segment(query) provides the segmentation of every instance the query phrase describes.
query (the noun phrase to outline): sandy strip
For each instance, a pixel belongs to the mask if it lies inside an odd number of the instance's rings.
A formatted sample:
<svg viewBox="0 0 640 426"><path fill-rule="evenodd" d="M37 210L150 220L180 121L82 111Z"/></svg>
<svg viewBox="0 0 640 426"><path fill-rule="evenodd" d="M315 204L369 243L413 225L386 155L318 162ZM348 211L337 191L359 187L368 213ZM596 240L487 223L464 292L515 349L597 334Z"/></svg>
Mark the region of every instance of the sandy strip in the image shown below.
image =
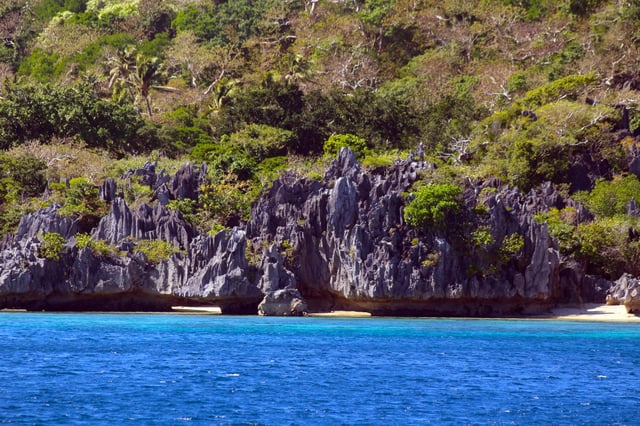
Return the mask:
<svg viewBox="0 0 640 426"><path fill-rule="evenodd" d="M355 311L330 311L332 312L327 312L309 313L308 316L317 317L345 317L352 318L371 317L371 314L367 312Z"/></svg>
<svg viewBox="0 0 640 426"><path fill-rule="evenodd" d="M221 315L221 308L216 306L172 306L172 311L182 313L200 314L217 315Z"/></svg>
<svg viewBox="0 0 640 426"><path fill-rule="evenodd" d="M532 318L542 318L562 320L581 321L608 322L636 322L640 323L640 316L627 313L626 309L624 305L608 305L586 304L581 307L561 307L553 309L549 315Z"/></svg>

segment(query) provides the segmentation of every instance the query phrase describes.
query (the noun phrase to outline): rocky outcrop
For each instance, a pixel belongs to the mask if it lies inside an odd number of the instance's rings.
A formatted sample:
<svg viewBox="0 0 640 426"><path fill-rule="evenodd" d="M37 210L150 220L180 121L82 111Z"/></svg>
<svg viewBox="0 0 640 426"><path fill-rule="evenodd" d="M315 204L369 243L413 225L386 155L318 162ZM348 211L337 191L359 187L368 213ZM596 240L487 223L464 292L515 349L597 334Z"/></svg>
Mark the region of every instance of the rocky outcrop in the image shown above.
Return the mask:
<svg viewBox="0 0 640 426"><path fill-rule="evenodd" d="M577 262L562 258L545 225L536 222L532 217L551 208L574 207L577 221L590 220L590 213L545 184L526 195L495 180L481 183L465 182L460 213L447 219L444 227L411 228L404 222L403 211L414 182L433 165L411 159L398 162L391 167L364 171L351 151L343 149L320 181L287 174L280 176L252 209L250 223L211 236L198 233L179 213L166 207L170 200L187 198L198 201L198 188L205 182L206 165L197 167L187 164L173 176L156 172L155 162L127 172L123 178L150 187L156 200L152 205L143 204L132 210L122 197L114 180L107 180L100 188L100 196L110 204L110 212L89 230L93 239L115 247L111 252L76 247L75 233L86 232L80 220L61 216L55 205L23 217L15 237L4 241L0 256L0 308L120 310L167 310L173 305L219 304L223 313L248 313L270 315L299 315L309 311L340 309L367 311L377 315L499 316L539 312L559 303L581 303L601 299L611 283L587 276ZM140 240L161 240L171 243L179 252L153 263L137 248ZM59 259L44 259L40 254L43 236L55 231L67 241ZM484 243L473 242L474 233L485 233Z"/></svg>
<svg viewBox="0 0 640 426"><path fill-rule="evenodd" d="M213 236L198 235L178 211L168 210L161 202L152 207L143 203L133 212L118 194L115 181L109 180L101 187L100 194L104 200L110 200L111 210L92 231L92 239L114 247L111 253L96 251L90 246L78 249L74 235L78 232L78 221L58 214L59 206L55 205L23 217L14 238L0 252L0 308L54 309L62 310L169 310L174 305L213 303L219 305L224 313L256 313L257 306L264 295L249 278L249 266L245 256L246 240L244 231L240 229L225 230ZM158 263L152 263L136 247L139 240L164 240L182 251ZM47 259L40 255L43 238L47 233L58 233L67 241L59 259ZM156 177L153 165L147 162L142 172L129 172L146 184L166 184L162 175ZM198 184L176 176L171 187L183 195L187 194ZM194 169L189 166L183 174L194 176Z"/></svg>
<svg viewBox="0 0 640 426"><path fill-rule="evenodd" d="M629 313L640 314L640 280L631 276L628 274L623 274L614 284L609 290L606 298L607 304L616 305L623 304Z"/></svg>
<svg viewBox="0 0 640 426"><path fill-rule="evenodd" d="M146 204L140 205L136 211L132 212L122 198L117 198L112 201L110 213L101 219L93 234L94 239L104 240L111 244L117 244L125 238L146 239L159 239L169 242L182 249L187 248L195 233L191 225L185 222L180 213L175 210L169 210L159 203L152 207Z"/></svg>
<svg viewBox="0 0 640 426"><path fill-rule="evenodd" d="M581 298L589 292L573 289L565 295L560 275L561 270L579 269L578 265L563 265L556 246L545 225L536 223L532 216L553 207L564 207L565 200L549 185L528 194L500 186L498 181L478 187L470 184L465 194L465 203L470 209L478 204L481 193L493 194L480 201L488 211L481 222L471 215L455 218L470 229L455 228L449 232L433 229L416 230L406 225L403 219L404 193L408 191L422 169L429 167L425 163L406 160L388 169L365 174L349 150L343 150L320 182L286 176L275 182L270 192L252 210L253 221L248 225L248 234L254 242L268 241L289 251L289 268L297 281L296 285L312 309L346 309L367 310L375 314L414 315L463 315L467 316L510 315L544 309L567 297ZM494 242L490 247L472 247L462 241L459 233L488 228ZM514 234L523 236L522 246L511 260L500 260L499 248L505 238ZM589 214L578 206L579 214Z"/></svg>
<svg viewBox="0 0 640 426"><path fill-rule="evenodd" d="M78 221L65 216L58 215L58 211L60 207L57 203L50 206L30 214L23 216L20 221L15 237L16 240L29 239L37 238L37 236L52 232L60 233L65 239L73 236L78 230Z"/></svg>
<svg viewBox="0 0 640 426"><path fill-rule="evenodd" d="M293 288L288 288L267 293L264 298L258 306L258 314L262 316L302 316L306 315L308 310L307 305L297 289Z"/></svg>

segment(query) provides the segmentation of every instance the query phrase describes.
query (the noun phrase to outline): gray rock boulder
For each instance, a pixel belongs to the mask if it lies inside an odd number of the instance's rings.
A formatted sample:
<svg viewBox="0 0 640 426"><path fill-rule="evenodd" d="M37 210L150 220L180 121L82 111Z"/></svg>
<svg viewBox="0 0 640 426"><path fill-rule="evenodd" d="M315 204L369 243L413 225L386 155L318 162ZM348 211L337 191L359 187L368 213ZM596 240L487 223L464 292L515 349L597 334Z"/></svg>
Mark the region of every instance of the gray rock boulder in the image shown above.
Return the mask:
<svg viewBox="0 0 640 426"><path fill-rule="evenodd" d="M307 305L297 289L292 288L288 288L270 292L266 294L264 298L258 307L258 314L262 316L302 316L306 315L308 310Z"/></svg>
<svg viewBox="0 0 640 426"><path fill-rule="evenodd" d="M607 304L616 305L623 304L629 313L640 314L640 280L628 274L623 274L614 284L607 293Z"/></svg>

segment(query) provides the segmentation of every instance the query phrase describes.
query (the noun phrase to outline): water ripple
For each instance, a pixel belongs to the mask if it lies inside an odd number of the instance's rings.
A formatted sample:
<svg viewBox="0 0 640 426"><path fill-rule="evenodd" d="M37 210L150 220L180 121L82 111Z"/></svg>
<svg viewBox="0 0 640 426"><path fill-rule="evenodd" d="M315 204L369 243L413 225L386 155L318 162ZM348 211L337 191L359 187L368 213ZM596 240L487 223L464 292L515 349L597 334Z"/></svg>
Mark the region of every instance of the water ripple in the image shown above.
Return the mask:
<svg viewBox="0 0 640 426"><path fill-rule="evenodd" d="M0 314L0 381L0 424L110 424L122 422L148 425L187 424L398 424L477 424L635 424L638 404L636 365L640 362L640 329L630 325L528 321L467 321L463 320L216 317L166 315L50 314Z"/></svg>

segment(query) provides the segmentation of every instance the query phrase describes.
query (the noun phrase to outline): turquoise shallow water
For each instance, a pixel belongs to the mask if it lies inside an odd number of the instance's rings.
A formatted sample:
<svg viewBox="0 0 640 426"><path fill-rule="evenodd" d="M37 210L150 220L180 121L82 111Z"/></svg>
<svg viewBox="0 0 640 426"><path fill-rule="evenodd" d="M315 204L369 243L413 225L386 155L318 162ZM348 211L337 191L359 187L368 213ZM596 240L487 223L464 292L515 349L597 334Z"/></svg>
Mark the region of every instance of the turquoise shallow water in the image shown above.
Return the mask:
<svg viewBox="0 0 640 426"><path fill-rule="evenodd" d="M80 314L0 313L0 424L205 424L557 424L640 424L640 388L640 327L635 324L579 323L552 321L496 321L492 320L277 318L127 314Z"/></svg>

